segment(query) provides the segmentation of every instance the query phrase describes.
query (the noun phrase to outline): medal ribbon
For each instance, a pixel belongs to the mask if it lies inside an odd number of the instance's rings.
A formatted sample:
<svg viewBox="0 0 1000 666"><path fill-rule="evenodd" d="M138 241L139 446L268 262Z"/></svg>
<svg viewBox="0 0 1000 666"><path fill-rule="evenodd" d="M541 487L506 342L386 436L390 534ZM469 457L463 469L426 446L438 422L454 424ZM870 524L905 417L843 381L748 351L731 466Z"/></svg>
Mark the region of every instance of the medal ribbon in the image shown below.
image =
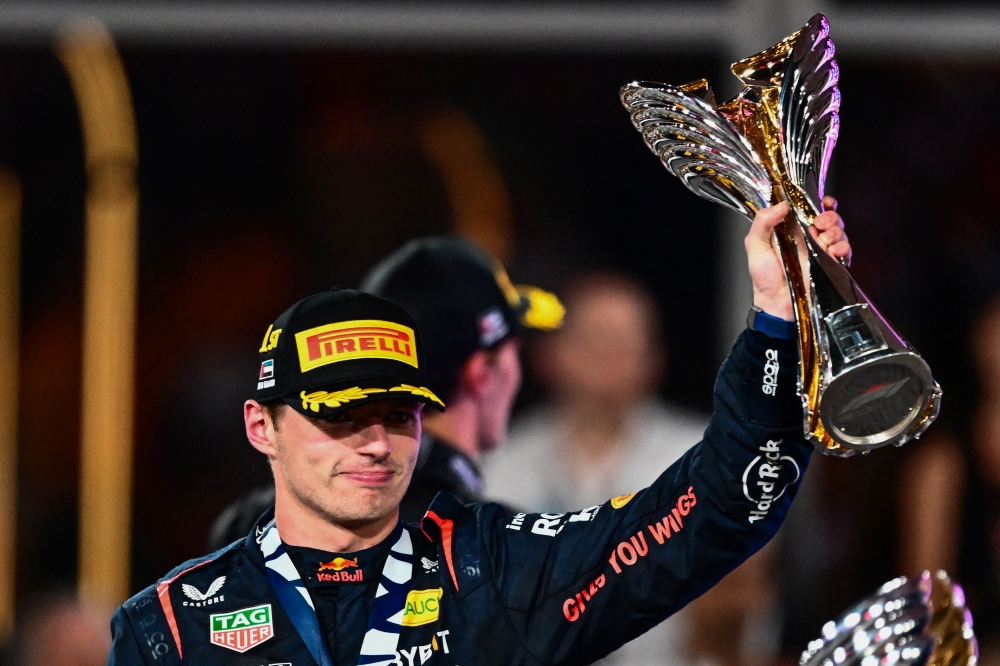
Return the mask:
<svg viewBox="0 0 1000 666"><path fill-rule="evenodd" d="M359 666L386 666L394 660L407 596L412 582L413 552L409 534L401 521L392 533L393 545L384 565L358 662ZM335 666L323 637L314 604L279 535L273 519L264 529L264 533L259 542L264 557L267 577L281 605L318 666Z"/></svg>

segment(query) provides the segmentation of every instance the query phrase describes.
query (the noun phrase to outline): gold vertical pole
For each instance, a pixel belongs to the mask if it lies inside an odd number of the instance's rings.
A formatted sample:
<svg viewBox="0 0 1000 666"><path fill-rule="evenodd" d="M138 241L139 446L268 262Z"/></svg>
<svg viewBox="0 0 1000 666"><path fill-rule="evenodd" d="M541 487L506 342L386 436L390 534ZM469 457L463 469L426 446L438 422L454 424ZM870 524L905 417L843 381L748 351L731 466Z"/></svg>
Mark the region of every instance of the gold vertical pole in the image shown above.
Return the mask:
<svg viewBox="0 0 1000 666"><path fill-rule="evenodd" d="M6 644L12 633L14 621L16 553L17 447L18 425L20 274L20 241L21 189L17 177L9 169L1 169L0 174L0 359L3 359L5 388L0 394L0 645Z"/></svg>
<svg viewBox="0 0 1000 666"><path fill-rule="evenodd" d="M81 452L79 582L81 596L117 604L129 595L132 486L135 328L136 312L138 194L135 174L138 158L137 139L132 102L123 64L108 33L97 23L83 23L62 35L56 50L69 76L79 108L83 133L87 174L81 423Z"/></svg>
<svg viewBox="0 0 1000 666"><path fill-rule="evenodd" d="M464 113L453 110L446 110L427 118L421 123L420 136L424 150L441 170L446 190L453 210L455 232L471 239L501 261L508 259L513 247L513 217L509 197L499 168L493 159L486 138L476 123Z"/></svg>

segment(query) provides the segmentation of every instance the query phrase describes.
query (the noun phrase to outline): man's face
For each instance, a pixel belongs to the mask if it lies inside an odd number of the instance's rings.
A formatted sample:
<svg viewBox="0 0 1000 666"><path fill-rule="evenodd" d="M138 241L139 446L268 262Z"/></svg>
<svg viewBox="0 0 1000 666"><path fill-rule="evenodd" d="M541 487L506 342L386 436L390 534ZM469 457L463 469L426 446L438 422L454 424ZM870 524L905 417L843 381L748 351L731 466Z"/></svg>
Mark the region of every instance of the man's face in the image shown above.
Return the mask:
<svg viewBox="0 0 1000 666"><path fill-rule="evenodd" d="M564 398L580 402L606 404L632 404L656 384L663 359L647 333L649 316L640 300L626 292L604 288L593 290L578 297L564 328L552 336L549 358L544 359L553 388Z"/></svg>
<svg viewBox="0 0 1000 666"><path fill-rule="evenodd" d="M522 374L520 360L520 341L516 338L510 338L502 343L493 351L489 363L488 380L484 385L480 399L481 410L480 429L478 436L480 447L483 451L494 449L506 439L511 410L521 384Z"/></svg>
<svg viewBox="0 0 1000 666"><path fill-rule="evenodd" d="M417 458L421 433L421 403L407 400L380 400L347 410L330 419L309 418L290 408L283 409L273 433L273 453L269 453L279 494L283 485L295 501L330 522L348 527L358 527L384 519L397 508L408 486Z"/></svg>

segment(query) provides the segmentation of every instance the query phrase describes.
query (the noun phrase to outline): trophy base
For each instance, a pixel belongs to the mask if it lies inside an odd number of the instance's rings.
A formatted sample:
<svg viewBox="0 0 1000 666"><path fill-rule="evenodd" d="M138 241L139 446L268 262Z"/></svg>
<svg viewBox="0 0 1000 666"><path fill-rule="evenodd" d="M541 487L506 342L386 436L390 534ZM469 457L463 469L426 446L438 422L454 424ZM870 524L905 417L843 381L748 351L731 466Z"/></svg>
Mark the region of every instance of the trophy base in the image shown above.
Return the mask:
<svg viewBox="0 0 1000 666"><path fill-rule="evenodd" d="M935 389L929 366L919 355L908 352L878 356L846 368L830 381L820 399L820 416L828 434L839 444L850 450L863 452L891 444L900 445L918 433L912 432L925 416Z"/></svg>

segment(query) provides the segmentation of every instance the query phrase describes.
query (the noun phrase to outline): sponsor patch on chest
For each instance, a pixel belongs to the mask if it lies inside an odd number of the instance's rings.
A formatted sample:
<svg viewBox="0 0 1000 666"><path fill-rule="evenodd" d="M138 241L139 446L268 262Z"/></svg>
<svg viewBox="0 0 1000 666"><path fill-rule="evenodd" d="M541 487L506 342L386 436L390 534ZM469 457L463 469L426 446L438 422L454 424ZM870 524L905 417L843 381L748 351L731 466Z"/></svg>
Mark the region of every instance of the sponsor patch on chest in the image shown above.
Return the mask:
<svg viewBox="0 0 1000 666"><path fill-rule="evenodd" d="M443 594L443 588L425 590L412 590L407 594L405 607L402 618L402 626L415 627L438 621L440 608L440 600Z"/></svg>
<svg viewBox="0 0 1000 666"><path fill-rule="evenodd" d="M197 587L187 584L182 584L181 587L184 594L190 601L184 601L182 605L199 607L223 602L226 596L218 594L224 585L226 580L225 575L217 578L211 583L206 592L202 593Z"/></svg>
<svg viewBox="0 0 1000 666"><path fill-rule="evenodd" d="M450 630L442 630L431 636L431 643L412 646L408 648L401 648L394 653L394 660L389 663L393 666L422 666L436 654L450 654L448 639Z"/></svg>
<svg viewBox="0 0 1000 666"><path fill-rule="evenodd" d="M273 623L270 603L226 613L214 614L210 615L210 638L212 644L227 648L242 653L256 646L273 637Z"/></svg>

